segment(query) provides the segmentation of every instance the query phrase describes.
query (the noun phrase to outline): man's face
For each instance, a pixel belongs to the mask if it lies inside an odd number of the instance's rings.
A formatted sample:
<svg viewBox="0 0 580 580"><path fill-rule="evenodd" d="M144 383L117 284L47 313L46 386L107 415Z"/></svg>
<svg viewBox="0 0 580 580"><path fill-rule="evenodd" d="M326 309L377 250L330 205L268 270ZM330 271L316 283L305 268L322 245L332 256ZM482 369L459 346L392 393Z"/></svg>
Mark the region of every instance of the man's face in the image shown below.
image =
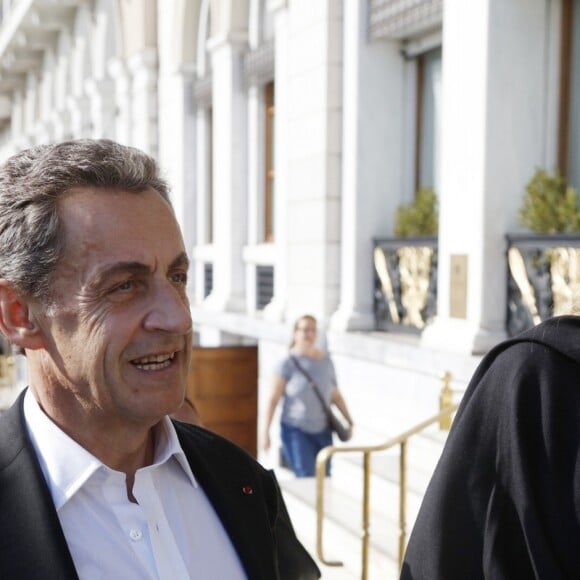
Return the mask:
<svg viewBox="0 0 580 580"><path fill-rule="evenodd" d="M41 356L42 373L50 383L50 392L60 391L54 401L72 396L90 416L96 414L101 420L151 422L177 409L183 400L191 354L192 325L186 290L188 262L179 228L169 205L154 191L136 194L125 192L94 192L80 189L67 195L61 202L61 214L65 228L65 254L53 278L54 298L48 312L39 310L37 318L43 333L46 349Z"/></svg>

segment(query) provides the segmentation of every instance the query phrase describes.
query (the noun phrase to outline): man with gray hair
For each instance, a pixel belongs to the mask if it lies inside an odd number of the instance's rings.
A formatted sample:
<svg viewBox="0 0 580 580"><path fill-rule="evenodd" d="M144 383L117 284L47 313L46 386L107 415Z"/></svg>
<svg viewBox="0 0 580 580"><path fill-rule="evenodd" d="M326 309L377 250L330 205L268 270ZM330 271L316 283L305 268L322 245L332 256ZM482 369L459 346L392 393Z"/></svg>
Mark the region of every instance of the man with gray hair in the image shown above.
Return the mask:
<svg viewBox="0 0 580 580"><path fill-rule="evenodd" d="M192 324L186 289L189 262L165 183L154 160L140 151L105 140L81 140L33 148L13 156L0 169L0 331L27 356L29 387L0 419L0 577L15 579L121 578L126 579L307 579L320 577L316 565L297 540L274 477L235 445L201 428L169 419L184 401L192 344Z"/></svg>

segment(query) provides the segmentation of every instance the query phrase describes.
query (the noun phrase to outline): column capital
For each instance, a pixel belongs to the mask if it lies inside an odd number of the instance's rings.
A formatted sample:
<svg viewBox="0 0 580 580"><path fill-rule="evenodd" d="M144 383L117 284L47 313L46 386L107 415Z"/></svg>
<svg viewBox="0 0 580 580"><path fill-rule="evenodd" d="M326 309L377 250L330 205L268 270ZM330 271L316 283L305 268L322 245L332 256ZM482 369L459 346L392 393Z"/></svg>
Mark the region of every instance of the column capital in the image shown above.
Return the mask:
<svg viewBox="0 0 580 580"><path fill-rule="evenodd" d="M117 57L113 57L109 62L107 67L110 75L114 80L125 78L127 75L127 68L126 63L124 59Z"/></svg>
<svg viewBox="0 0 580 580"><path fill-rule="evenodd" d="M89 103L88 95L83 94L79 94L75 95L68 95L66 99L66 106L70 111L74 110L78 110L80 111L88 107Z"/></svg>
<svg viewBox="0 0 580 580"><path fill-rule="evenodd" d="M329 328L334 331L368 331L374 329L374 317L372 312L362 312L344 305L341 305L330 318Z"/></svg>
<svg viewBox="0 0 580 580"><path fill-rule="evenodd" d="M263 315L264 319L270 322L284 322L285 318L285 304L283 300L277 298L275 295L271 302L267 304L263 311Z"/></svg>
<svg viewBox="0 0 580 580"><path fill-rule="evenodd" d="M208 41L206 45L208 52L213 53L224 47L228 46L239 52L244 52L248 46L248 36L247 32L240 32L232 31L228 33L211 37Z"/></svg>
<svg viewBox="0 0 580 580"><path fill-rule="evenodd" d="M148 47L131 55L127 60L127 69L133 74L141 70L152 70L157 68L158 58L157 49L153 47Z"/></svg>
<svg viewBox="0 0 580 580"><path fill-rule="evenodd" d="M84 87L85 93L89 96L104 94L109 92L111 87L113 83L112 79L108 77L98 78L90 77L84 80Z"/></svg>
<svg viewBox="0 0 580 580"><path fill-rule="evenodd" d="M182 64L178 66L171 70L174 75L182 77L185 81L195 81L197 74L197 66L193 63L185 63L187 64Z"/></svg>
<svg viewBox="0 0 580 580"><path fill-rule="evenodd" d="M266 7L267 12L272 13L279 11L288 7L288 0L267 0Z"/></svg>

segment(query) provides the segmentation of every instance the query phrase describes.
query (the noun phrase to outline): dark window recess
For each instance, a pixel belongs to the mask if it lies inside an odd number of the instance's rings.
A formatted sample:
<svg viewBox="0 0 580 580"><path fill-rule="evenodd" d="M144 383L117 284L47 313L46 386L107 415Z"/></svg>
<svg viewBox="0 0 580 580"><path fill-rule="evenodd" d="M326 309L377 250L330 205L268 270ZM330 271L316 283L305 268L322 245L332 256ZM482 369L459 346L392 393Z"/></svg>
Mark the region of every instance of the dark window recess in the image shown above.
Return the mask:
<svg viewBox="0 0 580 580"><path fill-rule="evenodd" d="M213 288L213 264L204 264L204 299L212 292Z"/></svg>
<svg viewBox="0 0 580 580"><path fill-rule="evenodd" d="M256 306L258 310L263 310L266 305L270 303L273 297L274 287L274 266L257 266L256 270L257 284Z"/></svg>

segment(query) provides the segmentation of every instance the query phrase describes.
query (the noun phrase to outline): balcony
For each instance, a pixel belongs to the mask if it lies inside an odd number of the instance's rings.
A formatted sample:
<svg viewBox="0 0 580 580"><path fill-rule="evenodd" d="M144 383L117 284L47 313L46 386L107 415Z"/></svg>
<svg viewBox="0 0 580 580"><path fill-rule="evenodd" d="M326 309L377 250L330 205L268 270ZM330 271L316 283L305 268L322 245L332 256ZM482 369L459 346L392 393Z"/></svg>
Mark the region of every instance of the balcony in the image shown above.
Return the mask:
<svg viewBox="0 0 580 580"><path fill-rule="evenodd" d="M506 236L508 272L506 328L510 337L533 326L546 319L558 315L579 313L580 300L580 234L512 234Z"/></svg>
<svg viewBox="0 0 580 580"><path fill-rule="evenodd" d="M376 330L419 333L436 314L437 296L437 237L394 237L373 239L374 282L374 293L373 306Z"/></svg>

